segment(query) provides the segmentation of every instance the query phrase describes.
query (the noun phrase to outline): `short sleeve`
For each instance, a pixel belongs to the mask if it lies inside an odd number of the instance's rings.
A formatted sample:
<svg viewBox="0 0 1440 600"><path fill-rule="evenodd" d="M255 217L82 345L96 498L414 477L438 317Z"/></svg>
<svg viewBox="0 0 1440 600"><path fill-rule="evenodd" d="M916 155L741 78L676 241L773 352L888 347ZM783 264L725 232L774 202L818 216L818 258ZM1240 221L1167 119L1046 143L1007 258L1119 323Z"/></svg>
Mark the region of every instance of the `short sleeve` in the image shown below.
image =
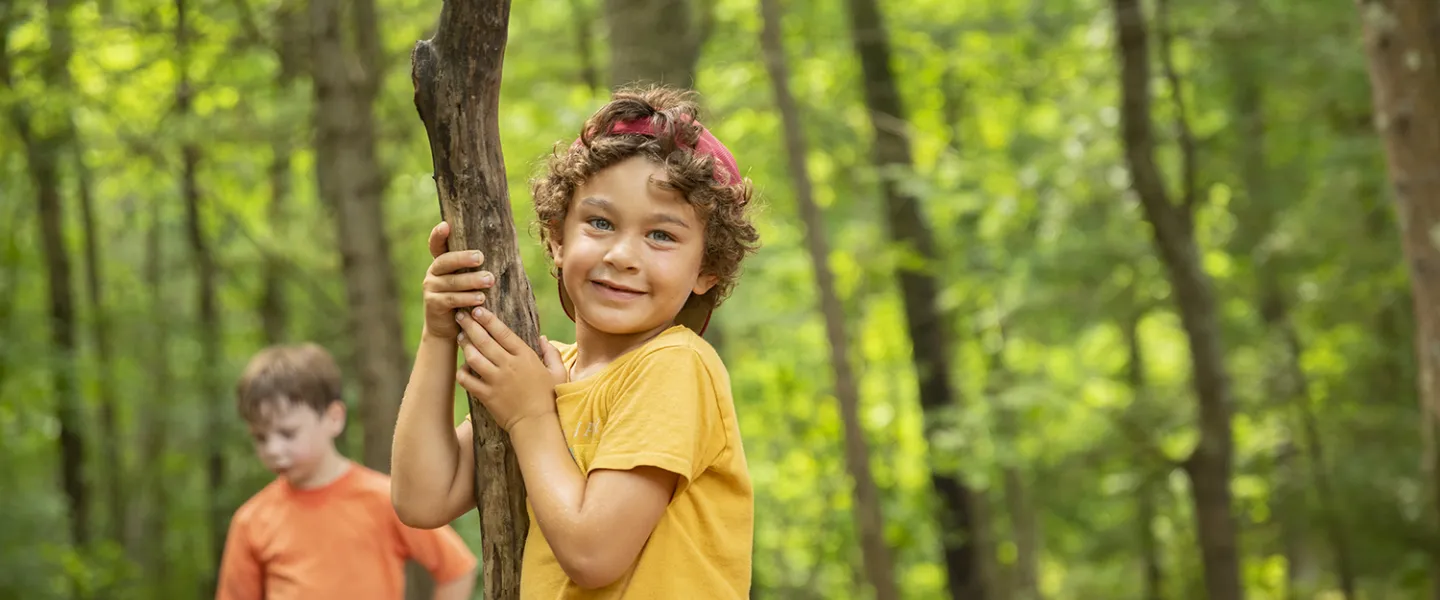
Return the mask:
<svg viewBox="0 0 1440 600"><path fill-rule="evenodd" d="M419 529L409 527L399 522L397 517L395 522L406 557L414 560L425 568L438 583L448 583L472 572L477 564L477 559L465 544L462 538L449 526L432 529Z"/></svg>
<svg viewBox="0 0 1440 600"><path fill-rule="evenodd" d="M599 441L590 469L628 470L643 466L653 466L681 476L676 491L677 496L698 473L705 470L718 452L711 442L720 422L714 383L707 367L694 349L686 347L663 347L640 358L637 367L610 398Z"/></svg>
<svg viewBox="0 0 1440 600"><path fill-rule="evenodd" d="M261 600L263 596L263 569L254 549L247 526L248 520L245 513L241 511L232 519L227 533L220 566L216 595L216 600Z"/></svg>

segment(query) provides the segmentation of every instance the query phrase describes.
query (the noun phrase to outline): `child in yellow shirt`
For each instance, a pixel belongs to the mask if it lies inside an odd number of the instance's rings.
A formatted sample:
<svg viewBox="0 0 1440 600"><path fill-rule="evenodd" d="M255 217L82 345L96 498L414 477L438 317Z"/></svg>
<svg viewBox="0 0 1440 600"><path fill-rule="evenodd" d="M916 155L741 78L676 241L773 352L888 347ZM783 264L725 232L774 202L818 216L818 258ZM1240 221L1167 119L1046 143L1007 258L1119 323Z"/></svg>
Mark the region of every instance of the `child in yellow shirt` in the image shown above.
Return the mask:
<svg viewBox="0 0 1440 600"><path fill-rule="evenodd" d="M450 226L441 222L429 236L433 261L424 281L425 329L397 424L392 464L392 500L402 520L411 526L436 528L475 507L470 421L453 429L452 393L456 382L480 400L510 436L528 493L531 522L523 559L521 593L526 599L749 597L754 498L725 365L701 335L713 310L734 286L742 259L755 249L758 237L744 210L753 192L728 150L695 118L695 106L682 91L658 88L620 91L586 122L578 141L551 157L548 174L532 184L538 218L557 275L562 305L575 323L575 345L548 342L541 358L482 305L494 277L486 271L456 272L484 264L478 252L444 252ZM466 368L454 372L456 349L464 353Z"/></svg>

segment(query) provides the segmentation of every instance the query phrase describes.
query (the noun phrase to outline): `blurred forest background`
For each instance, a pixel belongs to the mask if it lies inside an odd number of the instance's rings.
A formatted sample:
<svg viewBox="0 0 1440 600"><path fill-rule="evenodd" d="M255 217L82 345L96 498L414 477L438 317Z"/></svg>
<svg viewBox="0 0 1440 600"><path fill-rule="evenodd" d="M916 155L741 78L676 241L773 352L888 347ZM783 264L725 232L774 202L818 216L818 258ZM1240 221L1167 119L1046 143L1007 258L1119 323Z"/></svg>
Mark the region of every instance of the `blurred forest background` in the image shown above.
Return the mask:
<svg viewBox="0 0 1440 600"><path fill-rule="evenodd" d="M571 338L537 242L526 182L555 143L567 143L614 85L643 79L695 86L711 124L761 191L763 246L708 333L729 365L756 490L754 598L1146 599L1418 598L1432 595L1440 549L1428 425L1419 395L1411 283L1387 162L1384 118L1373 110L1365 27L1434 31L1408 17L1437 13L1431 0L1389 2L1093 0L538 0L513 6L500 119L515 214L546 335ZM413 104L409 49L432 33L442 4L434 0L6 0L0 3L0 569L0 598L203 598L212 593L218 545L232 511L271 478L255 459L233 407L233 382L250 354L269 343L312 339L332 349L347 367L348 455L384 469L395 412L421 323L419 284L429 260L424 239L439 217L427 139ZM478 523L472 513L454 524L477 549ZM1416 54L1410 72L1435 65L1432 51ZM1434 93L1438 67L1415 88Z"/></svg>

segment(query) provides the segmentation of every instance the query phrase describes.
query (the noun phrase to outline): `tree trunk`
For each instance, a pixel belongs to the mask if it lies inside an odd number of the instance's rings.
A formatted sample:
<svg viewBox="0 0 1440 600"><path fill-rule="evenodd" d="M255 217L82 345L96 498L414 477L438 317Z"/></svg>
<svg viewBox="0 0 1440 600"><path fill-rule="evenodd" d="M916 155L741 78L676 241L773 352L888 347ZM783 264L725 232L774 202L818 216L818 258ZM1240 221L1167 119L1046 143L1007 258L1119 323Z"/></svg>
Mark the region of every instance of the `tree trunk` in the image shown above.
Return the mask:
<svg viewBox="0 0 1440 600"><path fill-rule="evenodd" d="M381 79L383 65L373 0L317 0L310 3L316 130L316 161L319 191L335 214L352 329L353 369L360 377L359 409L363 430L363 464L388 473L393 429L408 370L402 339L398 297L384 222L382 201L387 181L377 157L373 105ZM356 47L348 49L346 39L354 38ZM347 16L353 25L345 27Z"/></svg>
<svg viewBox="0 0 1440 600"><path fill-rule="evenodd" d="M104 503L108 508L107 537L119 545L125 545L124 527L128 512L128 495L123 483L127 479L121 464L122 446L117 420L109 315L105 307L98 247L100 240L96 231L90 173L84 159L78 136L72 131L71 141L74 145L76 170L84 236L85 268L89 303L93 312L91 331L95 346L97 363L94 367L97 378L103 468L105 472L103 479L106 491ZM135 550L127 544L126 548L129 552Z"/></svg>
<svg viewBox="0 0 1440 600"><path fill-rule="evenodd" d="M1152 474L1146 469L1142 474L1137 496L1137 527L1139 534L1143 576L1142 595L1143 600L1160 600L1164 598L1163 571L1161 555L1161 545L1154 531L1154 522L1158 515L1156 496L1164 489L1165 473ZM1128 351L1127 370L1127 382L1133 395L1132 405L1143 402L1146 395L1146 381L1143 350L1138 329L1144 313L1137 310L1134 315L1125 321L1123 329ZM1142 462L1147 464L1150 457L1144 456Z"/></svg>
<svg viewBox="0 0 1440 600"><path fill-rule="evenodd" d="M1149 57L1145 20L1138 0L1113 0L1122 82L1121 126L1133 191L1138 195L1147 220L1152 224L1155 246L1165 266L1189 344L1194 389L1198 403L1199 441L1183 467L1190 478L1206 589L1213 600L1241 600L1245 594L1241 586L1236 525L1232 515L1230 481L1233 459L1230 386L1210 279L1201 266L1191 215L1196 198L1192 169L1187 166L1182 202L1173 204L1155 161L1155 146L1151 130ZM1193 147L1182 144L1183 163L1193 165Z"/></svg>
<svg viewBox="0 0 1440 600"><path fill-rule="evenodd" d="M1440 432L1440 369L1440 323L1440 251L1431 234L1440 223L1440 109L1440 64L1432 34L1438 11L1434 0L1356 0L1363 25L1377 130L1385 142L1389 177L1395 198L1402 233L1404 253L1409 266L1416 324L1415 345L1419 374L1418 386L1427 444L1424 457L1436 505L1440 510L1440 452L1435 441ZM1433 558L1433 596L1440 599L1440 556Z"/></svg>
<svg viewBox="0 0 1440 600"><path fill-rule="evenodd" d="M496 285L487 296L487 306L532 347L540 351L539 329L533 294L521 260L509 199L498 124L502 63L508 35L509 0L476 0L445 3L435 37L417 43L412 54L412 80L415 91L414 101L429 138L442 217L452 226L449 250L479 249L485 256L485 268L496 276ZM529 523L523 481L509 439L473 396L468 401L475 426L476 482L482 532L485 599L519 599L520 567Z"/></svg>
<svg viewBox="0 0 1440 600"><path fill-rule="evenodd" d="M844 428L844 443L846 464L852 479L854 499L854 517L860 537L866 582L874 589L877 600L899 599L900 595L895 581L890 547L886 541L880 495L871 472L869 447L859 413L859 392L850 363L848 338L845 329L845 316L835 287L834 276L828 263L830 250L820 209L813 199L811 179L807 169L808 143L797 106L788 86L789 72L782 40L782 18L778 0L761 0L762 24L761 43L775 101L781 117L789 170L805 232L806 245L815 273L821 311L825 321L836 396Z"/></svg>
<svg viewBox="0 0 1440 600"><path fill-rule="evenodd" d="M1257 291L1256 305L1279 354L1280 371L1275 374L1274 394L1291 402L1299 417L1301 438L1311 469L1316 496L1322 512L1322 523L1333 553L1336 575L1344 599L1356 598L1355 572L1341 512L1336 509L1330 478L1309 392L1308 380L1300 363L1303 348L1289 314L1289 300L1283 288L1283 269L1276 263L1281 258L1264 246L1263 240L1272 233L1279 205L1271 190L1266 148L1263 90L1245 62L1245 53L1238 53L1231 60L1231 74L1236 90L1234 113L1239 119L1242 138L1239 167L1246 197L1237 216L1236 252L1251 255ZM1287 529L1286 539L1304 536L1302 531L1287 531L1295 528L1309 529L1308 523L1294 521L1281 526ZM1296 489L1312 487L1301 483Z"/></svg>
<svg viewBox="0 0 1440 600"><path fill-rule="evenodd" d="M283 244L290 239L289 233L293 142L293 124L283 119L271 125L271 139L272 156L268 171L272 197L266 211L273 239ZM295 81L303 72L303 60L306 44L300 10L295 0L285 0L276 10L276 27L279 32L275 50L279 64L276 86L284 97L293 88ZM287 340L288 314L284 262L277 254L278 247L269 246L264 257L262 293L259 310L266 343L276 344Z"/></svg>
<svg viewBox="0 0 1440 600"><path fill-rule="evenodd" d="M604 88L600 78L599 70L596 65L593 37L593 26L594 16L586 5L585 0L569 0L571 21L575 29L575 41L577 48L577 57L580 63L579 76L584 85L591 90L598 92L603 92Z"/></svg>
<svg viewBox="0 0 1440 600"><path fill-rule="evenodd" d="M611 49L610 82L613 87L642 83L664 84L681 87L693 87L699 53L708 34L702 20L697 20L690 0L604 0L606 21ZM700 13L707 16L708 6Z"/></svg>
<svg viewBox="0 0 1440 600"><path fill-rule="evenodd" d="M70 259L65 242L59 166L69 130L56 124L55 119L31 119L32 113L24 103L14 103L9 116L26 152L28 172L34 186L43 257L46 265L49 301L50 339L54 356L49 368L59 426L60 481L68 506L70 541L76 548L85 547L91 536L90 489L84 475L85 441L81 433L83 404L76 379L76 356L75 314ZM68 64L72 51L69 23L71 6L69 0L50 0L47 5L48 51L41 61L41 78L51 93L63 93L69 82ZM15 84L7 49L0 44L0 74L7 89L13 91ZM7 35L15 15L7 10L4 15Z"/></svg>
<svg viewBox="0 0 1440 600"><path fill-rule="evenodd" d="M168 597L171 590L165 585L169 580L169 555L167 548L170 497L165 459L170 433L169 419L173 390L169 351L169 327L171 308L166 292L163 204L157 200L152 203L152 216L146 244L145 279L150 292L150 325L151 337L149 368L151 399L140 407L143 417L141 429L141 469L147 501L142 503L143 509L138 535L148 542L143 564L147 578L158 586L157 597Z"/></svg>
<svg viewBox="0 0 1440 600"><path fill-rule="evenodd" d="M909 247L924 262L920 266L904 263L898 268L914 364L919 383L920 402L925 416L925 435L932 443L942 424L941 414L957 409L959 394L950 381L950 350L946 324L937 306L938 283L932 271L937 258L931 233L922 215L917 197L900 183L913 168L910 149L902 129L907 121L890 64L890 47L880 11L874 0L848 0L848 9L854 45L862 66L864 95L874 136L873 161L881 179L888 233L893 243ZM938 516L950 592L956 600L985 600L988 593L980 576L976 546L978 524L974 514L972 493L959 474L933 469L931 477L938 501Z"/></svg>
<svg viewBox="0 0 1440 600"><path fill-rule="evenodd" d="M181 193L185 206L187 236L196 271L196 296L200 357L198 365L201 398L219 399L226 395L218 373L222 359L222 342L215 287L216 270L201 212L201 195L197 179L202 150L195 139L187 137L181 141ZM223 402L206 402L205 446L207 458L206 485L210 495L208 506L212 563L218 567L227 531L228 511L221 493L225 482L224 423L227 416L223 411ZM177 21L175 33L179 78L176 91L176 111L183 121L193 117L191 107L193 90L188 71L190 33L188 29L186 0L176 0ZM215 573L210 573L201 593L213 594Z"/></svg>

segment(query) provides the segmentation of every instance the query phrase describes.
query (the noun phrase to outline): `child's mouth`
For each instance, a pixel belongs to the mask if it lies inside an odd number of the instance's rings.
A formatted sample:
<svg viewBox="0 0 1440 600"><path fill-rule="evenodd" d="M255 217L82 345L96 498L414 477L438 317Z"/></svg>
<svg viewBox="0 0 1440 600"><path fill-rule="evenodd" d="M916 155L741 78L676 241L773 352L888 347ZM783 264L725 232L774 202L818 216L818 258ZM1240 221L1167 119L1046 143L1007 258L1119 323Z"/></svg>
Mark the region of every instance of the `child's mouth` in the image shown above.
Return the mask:
<svg viewBox="0 0 1440 600"><path fill-rule="evenodd" d="M602 295L616 299L623 300L629 300L643 295L643 292L621 286L598 280L592 280L591 282Z"/></svg>

